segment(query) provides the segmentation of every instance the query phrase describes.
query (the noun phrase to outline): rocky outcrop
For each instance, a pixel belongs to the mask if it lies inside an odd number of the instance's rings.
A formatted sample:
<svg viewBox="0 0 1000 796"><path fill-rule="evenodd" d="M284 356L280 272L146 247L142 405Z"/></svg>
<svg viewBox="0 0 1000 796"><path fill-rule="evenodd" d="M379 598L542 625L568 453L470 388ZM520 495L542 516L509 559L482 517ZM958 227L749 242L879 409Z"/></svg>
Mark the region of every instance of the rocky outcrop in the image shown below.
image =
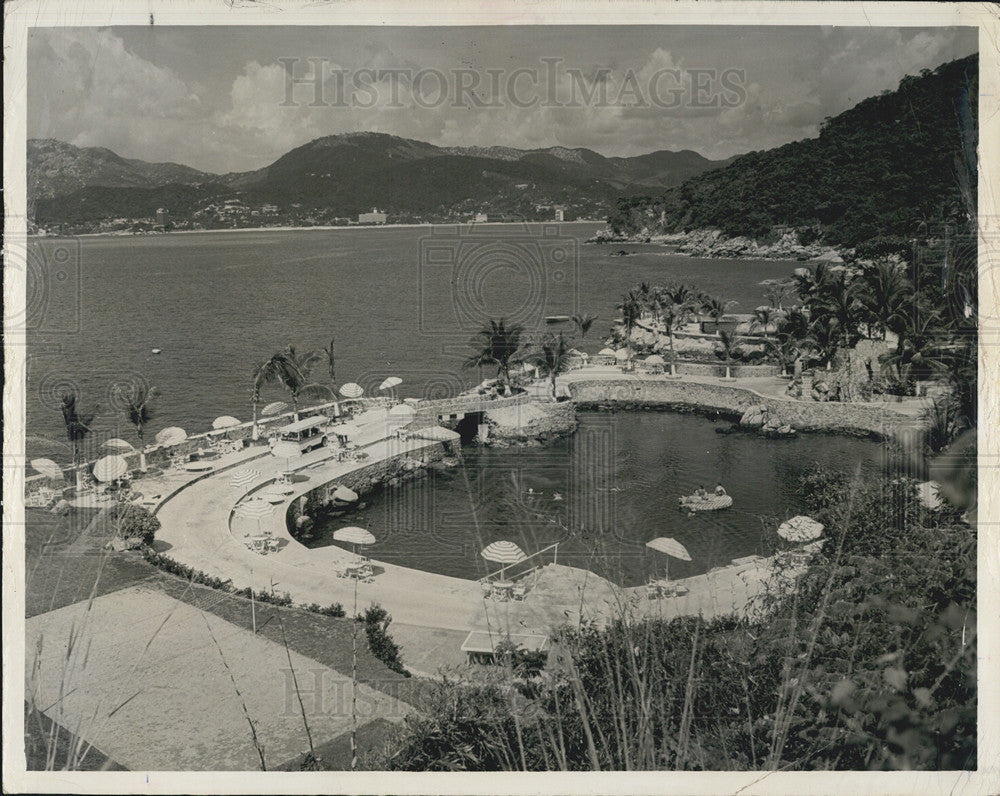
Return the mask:
<svg viewBox="0 0 1000 796"><path fill-rule="evenodd" d="M718 229L703 229L680 233L660 234L644 229L638 235L630 237L616 236L609 228L598 232L588 243L657 243L673 247L679 254L718 259L768 259L791 260L820 260L837 263L843 261L839 253L831 247L817 243L802 244L796 231L788 231L775 241L766 244L745 236L727 237Z"/></svg>
<svg viewBox="0 0 1000 796"><path fill-rule="evenodd" d="M761 405L751 407L745 411L740 420L740 426L744 428L755 429L761 429L768 421L768 410L766 406Z"/></svg>
<svg viewBox="0 0 1000 796"><path fill-rule="evenodd" d="M496 447L508 447L516 445L541 445L573 433L577 427L577 419L573 404L568 402L533 403L520 406L492 409L484 413L484 422L489 432L480 435L480 441L484 444Z"/></svg>

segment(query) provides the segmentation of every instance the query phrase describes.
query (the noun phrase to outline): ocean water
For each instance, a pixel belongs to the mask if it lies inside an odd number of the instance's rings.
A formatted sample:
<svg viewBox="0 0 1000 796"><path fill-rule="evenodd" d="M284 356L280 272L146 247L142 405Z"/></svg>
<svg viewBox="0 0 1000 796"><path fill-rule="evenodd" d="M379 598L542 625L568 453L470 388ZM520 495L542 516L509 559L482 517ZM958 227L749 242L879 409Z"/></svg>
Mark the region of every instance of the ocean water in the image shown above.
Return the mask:
<svg viewBox="0 0 1000 796"><path fill-rule="evenodd" d="M582 348L597 351L615 316L621 294L639 281L685 280L704 290L738 302L735 311L750 311L762 302L761 280L789 275L796 263L710 260L671 255L660 247L635 245L584 246L600 224L529 225L239 232L147 236L34 239L28 243L27 402L28 454L68 460L58 395L69 386L101 408L95 424L103 436L120 435L133 440L131 428L121 420L113 386L138 382L156 386L162 392L147 434L175 424L193 433L204 430L221 414L250 419L250 377L254 364L290 343L300 351L325 346L336 336L337 382L356 381L371 390L389 374L401 377L400 397L444 397L494 374L463 369L470 338L487 318L503 316L544 332L544 316L582 311L599 316ZM266 390L263 401L286 398L279 388ZM638 253L628 257L608 256L621 248Z"/></svg>
<svg viewBox="0 0 1000 796"><path fill-rule="evenodd" d="M369 528L379 542L365 551L377 559L460 577L479 578L489 570L478 552L497 539L514 541L529 555L559 541L558 562L592 570L622 585L640 585L651 574L663 575L666 557L645 547L646 542L658 536L672 537L686 546L692 561L669 561L671 577L693 576L742 556L773 553L778 544L776 529L779 523L806 510L796 489L802 474L813 464L870 475L889 465L884 447L868 439L822 434L803 434L791 439L767 440L748 434L719 435L714 428L728 422L698 415L651 411L629 412L580 412L580 427L574 436L544 448L491 449L466 444L460 468L381 488L366 498L367 507L334 520L308 543L312 546L332 544L332 531L349 523ZM679 509L678 498L703 485L711 491L720 480L735 502L730 509L690 514ZM552 561L551 551L541 561Z"/></svg>

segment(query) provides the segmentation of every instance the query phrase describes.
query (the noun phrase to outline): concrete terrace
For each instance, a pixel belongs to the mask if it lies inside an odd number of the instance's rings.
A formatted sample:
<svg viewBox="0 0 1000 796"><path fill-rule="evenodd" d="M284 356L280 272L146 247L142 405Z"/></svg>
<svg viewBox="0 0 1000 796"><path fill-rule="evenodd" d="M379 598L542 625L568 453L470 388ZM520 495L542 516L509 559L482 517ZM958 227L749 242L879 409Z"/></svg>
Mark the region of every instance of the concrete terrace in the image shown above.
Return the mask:
<svg viewBox="0 0 1000 796"><path fill-rule="evenodd" d="M176 561L232 583L234 587L288 593L296 604L341 604L351 611L356 589L359 610L378 602L393 616L392 634L403 647L404 659L413 670L428 674L464 662L458 646L471 629L505 633L550 632L554 627L587 619L601 622L623 613L669 617L700 614L706 618L742 612L767 588L773 574L771 560L755 559L684 580L687 595L649 600L644 587L622 589L591 572L550 563L534 573L524 601L498 602L484 598L479 583L373 560L376 575L369 584L338 576L337 572L355 560L351 552L336 546L309 549L290 537L285 517L291 503L305 494L378 463L401 457L419 458L442 443L413 437L403 440L389 434L363 447L367 460L338 461L335 452L324 447L291 461L296 476L282 502L258 521L234 516L235 505L245 496L268 489L290 465L259 445L218 459L207 472L166 471L163 475L137 482L136 488L146 496L161 495L155 509L162 525L155 548ZM593 382L709 384L774 400L773 388L782 384L775 378L741 380L738 386L707 377L687 377L675 380L647 374L624 374L617 368L588 367L560 376L559 386L572 391L572 385ZM248 549L243 538L247 531L258 532L258 527L280 541L277 550L263 555ZM229 483L233 469L249 463L262 474L257 481L237 491ZM894 412L901 422L914 415Z"/></svg>

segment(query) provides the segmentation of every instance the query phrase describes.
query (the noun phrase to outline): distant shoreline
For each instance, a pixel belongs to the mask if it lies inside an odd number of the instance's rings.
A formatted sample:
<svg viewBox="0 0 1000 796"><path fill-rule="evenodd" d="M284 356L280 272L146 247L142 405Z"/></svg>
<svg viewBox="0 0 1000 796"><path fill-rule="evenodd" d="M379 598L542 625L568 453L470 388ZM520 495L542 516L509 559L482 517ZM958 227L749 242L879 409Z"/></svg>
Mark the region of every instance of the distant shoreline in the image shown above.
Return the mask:
<svg viewBox="0 0 1000 796"><path fill-rule="evenodd" d="M601 224L606 222L594 220L595 221L567 221L484 222L464 221L361 225L283 226L181 230L159 233L97 232L72 235L54 234L27 234L31 239L81 237L133 238L158 237L191 234L228 233L356 230L389 229L406 229L440 227L518 226L546 224L566 225L571 224Z"/></svg>

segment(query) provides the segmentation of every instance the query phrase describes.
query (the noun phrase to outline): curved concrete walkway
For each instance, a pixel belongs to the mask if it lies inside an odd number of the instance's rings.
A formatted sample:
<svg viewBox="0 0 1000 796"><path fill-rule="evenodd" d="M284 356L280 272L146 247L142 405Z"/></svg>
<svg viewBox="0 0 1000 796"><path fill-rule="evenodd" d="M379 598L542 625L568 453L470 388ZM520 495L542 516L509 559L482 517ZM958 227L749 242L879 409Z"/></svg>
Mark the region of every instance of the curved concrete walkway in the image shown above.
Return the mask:
<svg viewBox="0 0 1000 796"><path fill-rule="evenodd" d="M623 589L588 571L551 564L534 573L525 600L500 603L484 598L479 583L376 561L373 582L359 583L336 574L355 559L351 552L336 546L308 549L290 536L284 519L292 501L347 474L392 457L420 454L440 442L411 438L405 441L389 436L363 447L370 457L363 461L338 462L332 450L323 447L293 461L297 477L290 494L260 521L260 529L281 540L277 552L256 554L244 544L245 529L256 530L257 521L232 516L237 502L246 495L269 487L288 466L260 445L223 458L204 474L168 473L139 487L146 495L159 489L165 496L156 510L161 523L156 548L176 561L232 583L234 587L288 593L296 604L341 604L351 612L356 594L359 611L376 602L391 613L395 637L403 642L405 661L426 671L462 661L458 646L470 630L510 633L549 633L557 626L586 619L602 622L622 614L663 616L701 615L707 618L747 612L754 599L773 583L772 560L757 559L686 579L687 595L651 600L643 587ZM595 379L665 379L661 376L630 376L612 368L588 368L560 377L565 381ZM258 481L237 492L230 484L231 470L250 461L262 474Z"/></svg>

